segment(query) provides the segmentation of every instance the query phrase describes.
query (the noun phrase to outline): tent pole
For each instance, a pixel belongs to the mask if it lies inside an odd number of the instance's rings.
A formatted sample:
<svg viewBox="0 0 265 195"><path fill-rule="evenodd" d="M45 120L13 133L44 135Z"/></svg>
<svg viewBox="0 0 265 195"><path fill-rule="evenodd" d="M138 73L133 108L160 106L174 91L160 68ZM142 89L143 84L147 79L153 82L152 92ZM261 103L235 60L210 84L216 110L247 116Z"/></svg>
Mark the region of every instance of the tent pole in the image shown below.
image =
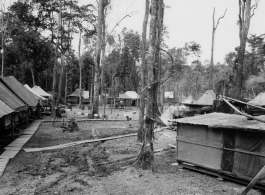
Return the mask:
<svg viewBox="0 0 265 195"><path fill-rule="evenodd" d="M13 112L11 115L11 139L14 140L14 135L15 121L15 115Z"/></svg>

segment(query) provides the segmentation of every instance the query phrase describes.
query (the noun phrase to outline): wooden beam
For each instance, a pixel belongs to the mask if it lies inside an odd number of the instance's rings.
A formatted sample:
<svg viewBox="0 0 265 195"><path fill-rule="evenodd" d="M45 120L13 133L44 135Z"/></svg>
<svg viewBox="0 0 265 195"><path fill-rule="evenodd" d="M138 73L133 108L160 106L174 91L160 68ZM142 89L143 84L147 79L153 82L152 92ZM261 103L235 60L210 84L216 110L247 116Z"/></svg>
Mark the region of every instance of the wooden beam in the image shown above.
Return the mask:
<svg viewBox="0 0 265 195"><path fill-rule="evenodd" d="M256 183L264 174L265 172L265 165L258 173L251 181L241 194L242 195L247 195L247 194Z"/></svg>

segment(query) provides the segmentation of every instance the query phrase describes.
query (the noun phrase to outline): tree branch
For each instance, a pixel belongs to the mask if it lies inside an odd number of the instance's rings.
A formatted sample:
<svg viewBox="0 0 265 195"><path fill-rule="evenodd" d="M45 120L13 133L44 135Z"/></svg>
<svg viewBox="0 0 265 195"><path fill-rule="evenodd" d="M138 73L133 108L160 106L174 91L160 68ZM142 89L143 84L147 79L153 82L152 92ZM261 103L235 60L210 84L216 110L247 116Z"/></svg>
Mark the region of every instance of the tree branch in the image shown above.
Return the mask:
<svg viewBox="0 0 265 195"><path fill-rule="evenodd" d="M112 33L117 26L119 26L120 23L127 17L132 17L133 13L134 13L136 12L132 12L128 14L127 14L122 18L118 21L111 31L110 34L112 34Z"/></svg>
<svg viewBox="0 0 265 195"><path fill-rule="evenodd" d="M250 18L253 16L254 16L255 12L255 9L257 9L259 2L259 0L256 0L255 3L251 8L252 10L253 8L253 10L252 14Z"/></svg>
<svg viewBox="0 0 265 195"><path fill-rule="evenodd" d="M227 9L226 9L222 17L219 17L219 18L216 25L215 29L217 29L220 19L224 18L226 13Z"/></svg>

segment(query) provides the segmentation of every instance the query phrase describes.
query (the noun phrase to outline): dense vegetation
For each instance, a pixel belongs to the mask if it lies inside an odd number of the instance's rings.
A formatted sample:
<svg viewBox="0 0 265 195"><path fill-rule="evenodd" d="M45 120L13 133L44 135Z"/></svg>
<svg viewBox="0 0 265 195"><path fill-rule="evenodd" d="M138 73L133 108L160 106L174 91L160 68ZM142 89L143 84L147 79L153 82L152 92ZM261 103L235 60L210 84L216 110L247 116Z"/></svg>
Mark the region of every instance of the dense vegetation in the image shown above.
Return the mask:
<svg viewBox="0 0 265 195"><path fill-rule="evenodd" d="M97 5L78 6L77 0L69 0L63 1L62 10L62 25L58 27L59 1L52 0L48 1L43 0L15 1L4 15L4 24L2 28L1 39L4 35L4 76L13 75L21 82L30 86L37 85L48 91L52 91L53 71L55 57L59 62L56 71L56 75L57 83L59 83L59 75L63 74L62 98L65 92L69 94L79 87L79 61L81 59L82 75L82 89L90 90L93 80L92 71L95 64L94 60L96 36L96 28L97 18L95 12ZM167 38L167 30L165 26L162 33L162 41L160 53L161 72L161 80L167 80L160 87L160 92L165 91L174 91L176 95L176 102L181 100L185 97L192 95L195 99L207 90L209 85L210 63L209 61L202 62L200 58L201 49L199 43L191 42L186 44L180 48L168 48L164 40ZM140 91L141 57L140 59L141 37L138 32L125 28L121 33L115 36L110 33L106 33L106 55L104 83L106 93L113 85L114 76L119 93L129 90ZM243 96L252 97L259 92L264 91L264 59L265 50L264 35L249 35L247 41L249 45L249 49L245 52L245 56L243 70ZM214 91L218 94L225 94L232 97L235 91L237 70L238 70L238 47L235 50L228 53L222 63L215 63L213 70L213 81ZM81 55L79 60L78 53L72 46L73 35L81 33L85 46L85 50ZM56 56L56 44L59 39L59 52ZM63 62L59 61L59 57L64 55ZM61 65L65 66L63 73L61 70ZM188 60L193 56L194 61ZM59 38L56 33L59 29ZM67 81L67 90L64 89Z"/></svg>

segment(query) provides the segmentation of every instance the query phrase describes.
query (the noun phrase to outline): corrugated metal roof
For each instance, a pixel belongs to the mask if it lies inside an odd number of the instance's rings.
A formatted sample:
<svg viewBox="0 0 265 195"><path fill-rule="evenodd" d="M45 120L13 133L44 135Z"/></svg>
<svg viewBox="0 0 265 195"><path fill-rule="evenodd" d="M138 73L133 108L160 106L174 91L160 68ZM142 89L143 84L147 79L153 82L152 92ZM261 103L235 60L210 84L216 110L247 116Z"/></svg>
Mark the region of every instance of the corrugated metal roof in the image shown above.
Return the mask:
<svg viewBox="0 0 265 195"><path fill-rule="evenodd" d="M203 125L214 128L239 129L247 129L252 130L265 131L265 123L260 122L255 120L248 120L245 116L232 114L218 113L211 113L209 114L199 115L197 116L178 119L176 119L172 120L172 121L184 124ZM256 117L265 120L265 115L263 115Z"/></svg>
<svg viewBox="0 0 265 195"><path fill-rule="evenodd" d="M39 97L34 94L28 90L13 76L8 76L10 77L0 77L2 82L14 93L29 106L32 107L34 107L38 105L39 101Z"/></svg>
<svg viewBox="0 0 265 195"><path fill-rule="evenodd" d="M11 108L5 103L1 100L0 101L0 118L2 118L4 116L14 112L15 111Z"/></svg>
<svg viewBox="0 0 265 195"><path fill-rule="evenodd" d="M11 91L1 82L0 83L0 99L5 103L11 108L14 110L19 112L19 111L28 109L27 105L23 102Z"/></svg>

